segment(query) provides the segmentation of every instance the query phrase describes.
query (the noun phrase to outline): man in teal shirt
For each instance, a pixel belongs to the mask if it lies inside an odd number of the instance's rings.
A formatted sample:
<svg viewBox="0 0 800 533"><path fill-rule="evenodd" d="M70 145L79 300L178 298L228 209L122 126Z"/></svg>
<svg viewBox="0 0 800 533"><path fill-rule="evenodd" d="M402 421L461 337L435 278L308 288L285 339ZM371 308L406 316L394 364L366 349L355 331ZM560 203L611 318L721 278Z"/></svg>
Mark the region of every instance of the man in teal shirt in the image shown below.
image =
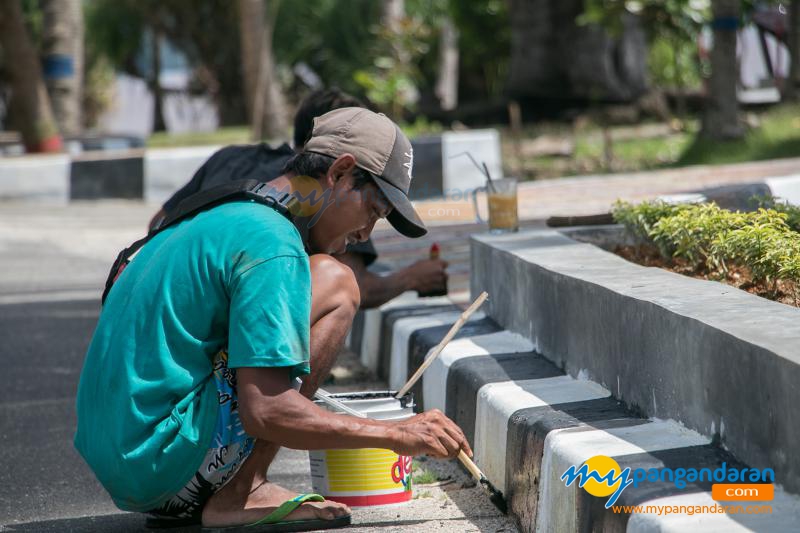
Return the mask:
<svg viewBox="0 0 800 533"><path fill-rule="evenodd" d="M293 493L266 480L266 472L280 445L298 449L382 447L402 453L454 457L462 448L471 453L461 430L439 411L425 412L399 424L332 414L308 401L332 367L361 299L352 271L331 257L349 243L366 240L378 218L385 217L399 232L414 238L427 232L407 197L414 157L408 140L390 119L362 108L342 108L316 119L311 139L270 186L296 195L301 213L312 218L303 236L290 218L269 206L245 201L227 203L196 214L160 232L139 251L110 290L84 363L77 399L78 423L74 444L121 509L148 513L154 526L199 522L210 528L280 521L304 530L349 524L349 509L343 505ZM308 200L312 192L326 198L325 205ZM291 384L299 376L303 377L299 392Z"/></svg>

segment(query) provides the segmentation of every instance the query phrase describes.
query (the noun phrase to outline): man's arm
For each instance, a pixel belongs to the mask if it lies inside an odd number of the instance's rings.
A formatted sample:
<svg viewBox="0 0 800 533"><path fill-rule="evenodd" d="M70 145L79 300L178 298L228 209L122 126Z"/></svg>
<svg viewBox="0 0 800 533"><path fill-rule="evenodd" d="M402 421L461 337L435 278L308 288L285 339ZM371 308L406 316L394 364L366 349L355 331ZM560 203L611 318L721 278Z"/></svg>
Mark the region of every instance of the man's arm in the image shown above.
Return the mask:
<svg viewBox="0 0 800 533"><path fill-rule="evenodd" d="M438 410L429 411L400 422L379 421L330 412L318 406L290 387L288 369L244 367L237 370L237 375L240 417L245 431L251 436L294 449L387 448L404 455L428 454L437 457L455 457L461 449L472 456L468 442L460 428Z"/></svg>
<svg viewBox="0 0 800 533"><path fill-rule="evenodd" d="M432 292L445 286L447 279L446 268L448 263L441 260L421 260L387 275L378 275L368 270L360 254L348 252L335 257L353 270L361 292L361 308L375 308L408 290L416 290L422 292Z"/></svg>

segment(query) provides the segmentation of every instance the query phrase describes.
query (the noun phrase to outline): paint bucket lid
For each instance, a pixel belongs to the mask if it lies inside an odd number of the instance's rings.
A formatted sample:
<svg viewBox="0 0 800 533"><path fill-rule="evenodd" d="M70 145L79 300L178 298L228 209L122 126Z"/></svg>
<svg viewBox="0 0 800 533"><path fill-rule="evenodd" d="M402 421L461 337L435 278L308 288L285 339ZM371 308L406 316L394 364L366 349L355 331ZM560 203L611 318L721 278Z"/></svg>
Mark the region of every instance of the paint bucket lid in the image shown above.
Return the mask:
<svg viewBox="0 0 800 533"><path fill-rule="evenodd" d="M413 396L409 394L400 399L395 398L396 391L364 391L362 392L351 392L330 394L331 397L343 403L349 407L365 414L370 418L382 420L406 419L414 415L414 407ZM317 404L325 405L317 400Z"/></svg>

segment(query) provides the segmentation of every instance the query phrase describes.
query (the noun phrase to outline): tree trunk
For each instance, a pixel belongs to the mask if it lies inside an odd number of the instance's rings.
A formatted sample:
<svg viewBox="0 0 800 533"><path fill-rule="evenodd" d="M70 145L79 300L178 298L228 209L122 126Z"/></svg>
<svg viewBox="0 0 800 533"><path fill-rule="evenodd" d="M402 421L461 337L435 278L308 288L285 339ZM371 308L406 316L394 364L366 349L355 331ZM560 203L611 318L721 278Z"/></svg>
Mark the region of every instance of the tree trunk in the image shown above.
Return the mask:
<svg viewBox="0 0 800 533"><path fill-rule="evenodd" d="M161 63L160 46L162 35L158 28L156 23L151 26L152 37L150 43L152 60L150 78L150 89L152 93L154 102L153 115L153 132L159 132L166 131L166 126L164 118L163 109L164 92L160 82Z"/></svg>
<svg viewBox="0 0 800 533"><path fill-rule="evenodd" d="M646 75L647 67L647 40L638 18L629 14L622 16L621 33L614 37L604 28L598 25L578 25L575 20L584 10L584 0L558 0L554 9L558 20L551 26L557 35L557 44L550 53L554 54L568 81L571 96L595 102L599 101L630 102L643 95L647 89Z"/></svg>
<svg viewBox="0 0 800 533"><path fill-rule="evenodd" d="M3 49L7 70L11 79L12 99L10 107L15 108L13 112L19 120L19 127L26 149L30 152L54 152L62 150L62 141L51 108L45 85L43 81L40 63L27 31L23 17L20 2L16 0L2 0L0 4L0 45Z"/></svg>
<svg viewBox="0 0 800 533"><path fill-rule="evenodd" d="M701 134L707 138L717 140L735 139L743 136L744 132L739 119L739 106L737 96L737 87L739 78L736 51L740 11L740 0L713 0L712 7L713 46L710 55L711 71Z"/></svg>
<svg viewBox="0 0 800 533"><path fill-rule="evenodd" d="M789 100L796 100L800 99L800 0L792 0L789 11L788 46L791 60L789 77L786 81L785 92L785 97Z"/></svg>
<svg viewBox="0 0 800 533"><path fill-rule="evenodd" d="M44 18L42 42L43 72L54 115L62 133L66 135L78 135L82 130L83 45L83 17L81 0L43 0L41 4Z"/></svg>
<svg viewBox="0 0 800 533"><path fill-rule="evenodd" d="M512 52L508 90L512 97L535 97L565 99L574 98L595 101L610 101L627 102L635 100L647 91L646 74L647 42L638 18L632 15L624 17L621 34L614 38L602 27L595 25L577 25L576 18L584 11L584 0L512 0L510 6L512 37Z"/></svg>
<svg viewBox="0 0 800 533"><path fill-rule="evenodd" d="M405 7L404 0L384 0L383 7L383 21L387 28L394 33L400 32L402 20L405 16Z"/></svg>
<svg viewBox="0 0 800 533"><path fill-rule="evenodd" d="M552 26L554 15L550 0L511 0L509 6L511 30L511 59L509 69L508 91L512 97L547 96L564 92L566 83L559 71L556 54L556 34Z"/></svg>
<svg viewBox="0 0 800 533"><path fill-rule="evenodd" d="M446 17L442 22L440 37L438 76L435 89L435 93L439 100L441 108L446 111L452 110L457 106L458 100L459 49L458 44L458 31L450 18Z"/></svg>
<svg viewBox="0 0 800 533"><path fill-rule="evenodd" d="M239 0L240 33L242 61L242 69L245 91L245 100L251 124L253 139L271 138L275 139L285 137L288 127L285 99L277 77L272 49L273 22L266 0Z"/></svg>

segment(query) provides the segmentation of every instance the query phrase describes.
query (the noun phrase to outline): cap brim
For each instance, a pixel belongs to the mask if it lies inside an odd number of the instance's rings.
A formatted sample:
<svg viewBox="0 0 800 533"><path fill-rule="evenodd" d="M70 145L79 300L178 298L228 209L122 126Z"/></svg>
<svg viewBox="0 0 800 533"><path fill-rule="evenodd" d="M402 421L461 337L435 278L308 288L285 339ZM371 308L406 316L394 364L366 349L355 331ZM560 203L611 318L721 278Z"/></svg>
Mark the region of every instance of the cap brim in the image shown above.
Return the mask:
<svg viewBox="0 0 800 533"><path fill-rule="evenodd" d="M374 181L393 208L386 220L399 232L405 236L412 238L417 238L425 235L427 230L424 224L414 209L410 201L404 192L379 177L374 176Z"/></svg>

